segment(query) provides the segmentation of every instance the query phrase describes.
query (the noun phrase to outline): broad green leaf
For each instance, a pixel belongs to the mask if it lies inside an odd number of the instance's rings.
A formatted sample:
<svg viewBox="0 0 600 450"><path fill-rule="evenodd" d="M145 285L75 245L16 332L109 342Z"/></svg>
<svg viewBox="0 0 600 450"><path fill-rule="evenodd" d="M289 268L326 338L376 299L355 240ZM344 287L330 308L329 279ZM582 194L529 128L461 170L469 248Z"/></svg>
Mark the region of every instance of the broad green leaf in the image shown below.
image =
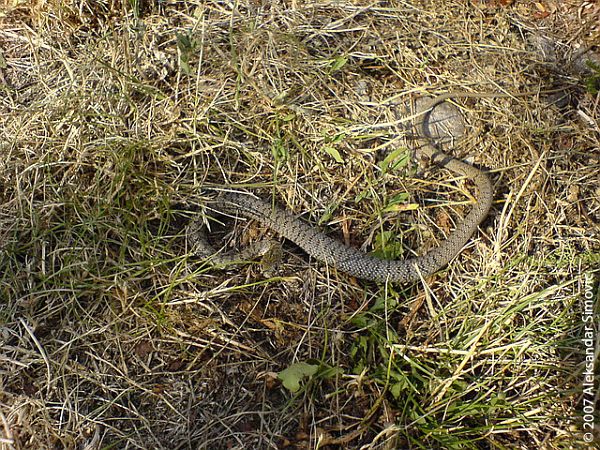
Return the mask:
<svg viewBox="0 0 600 450"><path fill-rule="evenodd" d="M326 153L330 155L335 161L339 163L343 163L344 161L338 150L333 147L326 146L322 148Z"/></svg>
<svg viewBox="0 0 600 450"><path fill-rule="evenodd" d="M293 364L279 373L278 377L282 382L283 386L291 392L297 392L300 388L300 381L306 377L310 377L317 373L319 366L302 362Z"/></svg>

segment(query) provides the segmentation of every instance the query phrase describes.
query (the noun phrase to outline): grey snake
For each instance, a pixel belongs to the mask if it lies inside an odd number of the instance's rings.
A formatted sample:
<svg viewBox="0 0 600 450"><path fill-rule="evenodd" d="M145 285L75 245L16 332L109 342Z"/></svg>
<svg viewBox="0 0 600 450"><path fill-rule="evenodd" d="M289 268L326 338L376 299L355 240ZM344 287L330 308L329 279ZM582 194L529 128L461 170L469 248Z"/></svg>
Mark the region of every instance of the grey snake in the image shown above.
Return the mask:
<svg viewBox="0 0 600 450"><path fill-rule="evenodd" d="M477 168L444 153L434 146L427 126L429 115L434 107L447 99L464 98L507 97L528 95L532 93L509 94L489 93L452 92L439 95L426 102L416 115L417 138L418 148L414 151L417 158L427 157L431 162L472 180L477 192L477 201L466 216L439 246L422 255L401 260L385 260L365 253L328 236L309 224L297 218L290 212L261 199L246 194L228 191L219 193L216 199L211 202L211 207L224 213L242 216L256 220L297 245L314 258L343 272L361 279L382 282L406 283L415 281L432 274L444 267L459 253L488 214L493 200L493 188L489 176ZM195 229L188 233L196 253L205 257L212 257L215 263L223 262L232 257L218 254ZM238 255L237 259L244 259Z"/></svg>

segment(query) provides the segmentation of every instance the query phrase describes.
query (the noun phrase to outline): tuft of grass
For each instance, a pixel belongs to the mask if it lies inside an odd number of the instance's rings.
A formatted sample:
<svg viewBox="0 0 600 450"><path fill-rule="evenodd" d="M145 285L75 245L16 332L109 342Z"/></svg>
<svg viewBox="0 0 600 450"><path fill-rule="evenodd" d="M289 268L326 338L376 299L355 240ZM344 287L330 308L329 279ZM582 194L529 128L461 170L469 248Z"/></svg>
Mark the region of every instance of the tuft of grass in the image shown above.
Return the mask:
<svg viewBox="0 0 600 450"><path fill-rule="evenodd" d="M593 95L597 95L600 91L600 65L588 60L586 64L592 72L592 74L588 76L585 80L585 85L588 92Z"/></svg>

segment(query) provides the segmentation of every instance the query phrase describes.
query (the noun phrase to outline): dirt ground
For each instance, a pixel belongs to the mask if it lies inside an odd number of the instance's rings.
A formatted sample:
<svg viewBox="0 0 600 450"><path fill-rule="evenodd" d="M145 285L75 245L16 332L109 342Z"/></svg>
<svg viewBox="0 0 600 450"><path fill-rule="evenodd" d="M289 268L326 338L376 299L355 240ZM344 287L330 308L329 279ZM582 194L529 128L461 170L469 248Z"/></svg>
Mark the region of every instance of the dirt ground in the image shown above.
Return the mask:
<svg viewBox="0 0 600 450"><path fill-rule="evenodd" d="M545 449L592 448L598 441L597 383L598 327L597 277L600 264L600 6L596 1L426 0L391 1L5 0L0 5L0 449ZM471 183L446 171L409 162L415 131L409 126L415 103L440 93L455 91L521 94L510 98L467 99L450 102L464 124L464 135L443 144L446 151L490 172L496 194L491 213L460 255L438 273L411 285L382 284L356 279L310 258L298 247L281 239L279 251L257 262L216 267L191 254L185 228L195 217L220 217L205 206L219 189L241 190L272 201L347 244L389 259L421 254L440 243L475 201ZM232 238L228 245L244 245L270 232L252 221L225 220L225 225L213 224L211 239Z"/></svg>

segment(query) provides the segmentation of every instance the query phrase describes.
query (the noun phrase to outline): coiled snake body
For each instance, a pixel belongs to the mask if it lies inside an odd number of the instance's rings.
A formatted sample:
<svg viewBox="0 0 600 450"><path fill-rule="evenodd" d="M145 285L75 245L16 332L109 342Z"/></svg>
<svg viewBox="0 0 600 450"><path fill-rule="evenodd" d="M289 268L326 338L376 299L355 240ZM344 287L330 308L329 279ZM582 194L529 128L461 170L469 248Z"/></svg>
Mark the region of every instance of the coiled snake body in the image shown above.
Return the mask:
<svg viewBox="0 0 600 450"><path fill-rule="evenodd" d="M214 208L223 212L244 216L258 221L296 244L311 256L348 274L362 279L380 282L391 282L404 283L416 281L439 270L458 254L487 215L493 201L493 189L489 177L482 171L450 156L439 150L432 144L427 125L429 114L436 105L448 99L454 98L513 97L509 94L454 92L440 95L426 102L416 115L416 125L419 133L418 148L415 152L417 157L426 157L432 162L453 172L471 179L474 183L478 193L478 200L467 215L441 244L423 255L402 260L385 260L364 253L324 234L312 226L297 218L293 214L270 203L245 194L230 192L220 193L214 203ZM196 252L204 256L217 253L201 238L195 238L193 243L196 247Z"/></svg>

